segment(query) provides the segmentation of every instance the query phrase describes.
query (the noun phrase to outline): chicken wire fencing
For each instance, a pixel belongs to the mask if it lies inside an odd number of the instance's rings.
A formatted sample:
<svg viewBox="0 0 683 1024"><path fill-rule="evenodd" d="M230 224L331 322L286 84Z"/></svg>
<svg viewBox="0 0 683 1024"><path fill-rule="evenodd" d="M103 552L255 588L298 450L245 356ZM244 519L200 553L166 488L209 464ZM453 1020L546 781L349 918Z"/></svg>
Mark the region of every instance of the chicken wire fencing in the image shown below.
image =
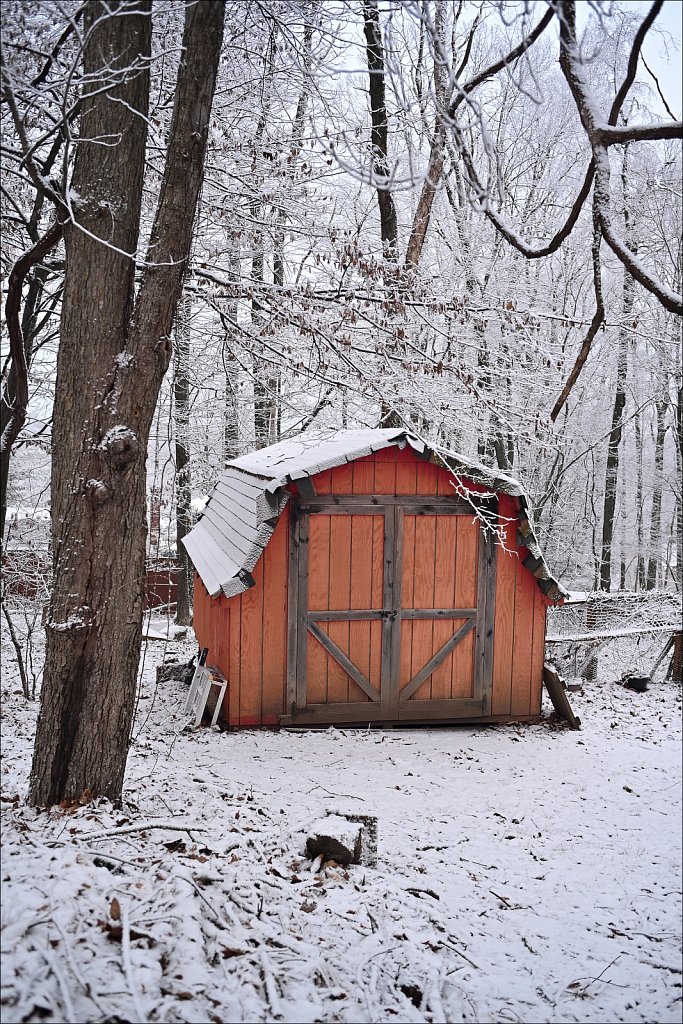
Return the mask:
<svg viewBox="0 0 683 1024"><path fill-rule="evenodd" d="M675 592L654 590L642 592L596 592L571 598L565 604L548 609L546 645L549 657L565 677L587 680L598 678L603 681L620 681L628 676L667 677L671 674L674 654L673 636L681 630L681 596Z"/></svg>

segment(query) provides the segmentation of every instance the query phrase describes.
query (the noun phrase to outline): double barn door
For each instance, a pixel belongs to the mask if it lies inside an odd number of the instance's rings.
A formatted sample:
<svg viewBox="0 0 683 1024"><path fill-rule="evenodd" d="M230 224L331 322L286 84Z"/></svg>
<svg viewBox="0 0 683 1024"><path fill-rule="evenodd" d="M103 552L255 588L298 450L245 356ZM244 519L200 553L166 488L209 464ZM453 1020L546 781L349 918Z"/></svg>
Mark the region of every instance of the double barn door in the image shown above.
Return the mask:
<svg viewBox="0 0 683 1024"><path fill-rule="evenodd" d="M293 511L290 553L288 711L285 720L306 723L357 722L476 718L490 713L493 637L493 589L495 578L495 547L468 506L449 499L325 496L304 501Z"/></svg>

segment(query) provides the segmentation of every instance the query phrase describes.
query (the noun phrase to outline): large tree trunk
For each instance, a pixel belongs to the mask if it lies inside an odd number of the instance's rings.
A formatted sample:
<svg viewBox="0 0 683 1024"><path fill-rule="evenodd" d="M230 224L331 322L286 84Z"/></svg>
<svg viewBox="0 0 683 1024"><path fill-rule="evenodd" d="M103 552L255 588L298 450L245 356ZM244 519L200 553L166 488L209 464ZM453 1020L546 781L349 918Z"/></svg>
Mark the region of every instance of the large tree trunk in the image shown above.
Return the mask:
<svg viewBox="0 0 683 1024"><path fill-rule="evenodd" d="M78 197L79 227L68 225L65 234L67 264L55 401L52 503L55 585L47 617L46 662L31 780L30 802L40 805L97 794L120 799L129 743L141 639L145 553L145 470L149 433L160 387L170 359L170 336L182 288L202 174L208 126L222 36L224 4L215 0L187 5L183 45L161 192L137 302L133 304L135 261L124 253L135 253L138 238L146 138L151 28L151 0L113 4L91 0L86 9L84 67L90 93L84 100L72 190ZM117 145L101 146L89 139L117 138ZM103 81L112 82L105 94Z"/></svg>

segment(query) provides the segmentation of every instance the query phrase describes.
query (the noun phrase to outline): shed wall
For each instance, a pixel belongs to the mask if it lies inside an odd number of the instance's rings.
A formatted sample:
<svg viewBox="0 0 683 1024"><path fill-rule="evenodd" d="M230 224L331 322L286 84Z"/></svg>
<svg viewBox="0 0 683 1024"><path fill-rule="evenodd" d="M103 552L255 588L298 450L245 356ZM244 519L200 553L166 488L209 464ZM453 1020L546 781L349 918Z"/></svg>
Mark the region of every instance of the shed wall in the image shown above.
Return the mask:
<svg viewBox="0 0 683 1024"><path fill-rule="evenodd" d="M195 630L200 646L209 646L209 664L215 664L230 681L223 714L232 726L277 725L286 708L287 644L287 578L290 516L287 505L267 547L253 571L255 586L237 597L211 599L198 576L195 580ZM506 495L499 496L499 514L505 525L507 551L498 550L494 628L493 686L491 716L501 719L536 716L540 711L547 599L542 595L532 574L521 565L527 551L516 543L516 500ZM311 477L317 494L347 494L454 495L451 474L417 456L412 449L392 447ZM474 492L484 490L478 485L469 485Z"/></svg>

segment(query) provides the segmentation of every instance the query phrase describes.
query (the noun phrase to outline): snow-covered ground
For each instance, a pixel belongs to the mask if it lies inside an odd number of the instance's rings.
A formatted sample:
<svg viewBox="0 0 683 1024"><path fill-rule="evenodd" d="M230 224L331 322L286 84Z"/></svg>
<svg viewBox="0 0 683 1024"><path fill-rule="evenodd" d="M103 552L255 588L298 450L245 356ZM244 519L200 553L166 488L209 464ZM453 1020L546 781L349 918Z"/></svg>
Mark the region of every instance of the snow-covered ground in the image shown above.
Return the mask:
<svg viewBox="0 0 683 1024"><path fill-rule="evenodd" d="M681 1020L681 690L672 683L657 683L642 695L600 681L570 698L584 725L579 733L547 721L535 726L303 732L184 730L182 683L154 684L154 667L163 657L186 659L194 650L189 638L147 643L136 741L129 759L124 806L116 810L103 801L73 810L35 811L24 805L36 708L25 703L4 649L3 700L2 1021L217 1022L299 1021L512 1022L676 1022ZM312 866L303 854L307 828L329 810L350 810L379 818L379 859L376 867Z"/></svg>

